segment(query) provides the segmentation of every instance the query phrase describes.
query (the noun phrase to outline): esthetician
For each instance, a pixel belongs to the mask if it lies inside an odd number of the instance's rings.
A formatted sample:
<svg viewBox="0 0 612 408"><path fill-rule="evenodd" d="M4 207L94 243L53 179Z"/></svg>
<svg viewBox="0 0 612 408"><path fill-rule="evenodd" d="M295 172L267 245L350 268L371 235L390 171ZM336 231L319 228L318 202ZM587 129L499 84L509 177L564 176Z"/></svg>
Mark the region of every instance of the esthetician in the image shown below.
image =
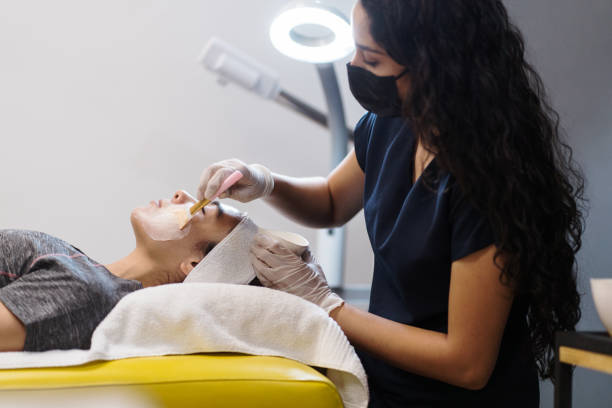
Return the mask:
<svg viewBox="0 0 612 408"><path fill-rule="evenodd" d="M293 178L273 173L261 165L247 165L236 159L213 164L201 175L200 198L212 195L223 180L237 168L246 176L226 196L245 202L261 198L291 218L307 226L325 228L345 224L363 208L375 260L369 314L346 303L329 289L319 265L304 262L268 235L258 235L251 249L252 262L262 283L307 299L325 308L357 348L369 378L372 407L539 407L539 379L552 376L555 331L573 330L580 316L576 279L575 254L580 247L583 228L583 178L571 158L571 148L561 139L556 112L548 104L540 78L525 59L524 40L500 0L360 0L354 6L352 21L357 50L347 69L352 93L368 112L355 127L355 148L327 178Z"/></svg>

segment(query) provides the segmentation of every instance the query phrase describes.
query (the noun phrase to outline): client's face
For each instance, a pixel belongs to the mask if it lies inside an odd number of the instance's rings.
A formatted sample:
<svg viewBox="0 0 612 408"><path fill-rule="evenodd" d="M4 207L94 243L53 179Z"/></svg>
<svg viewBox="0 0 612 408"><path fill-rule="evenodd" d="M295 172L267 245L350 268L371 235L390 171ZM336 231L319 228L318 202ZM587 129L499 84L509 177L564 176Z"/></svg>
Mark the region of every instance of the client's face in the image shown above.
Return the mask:
<svg viewBox="0 0 612 408"><path fill-rule="evenodd" d="M194 215L189 223L183 230L179 229L180 221L188 214L189 208L198 201L187 192L180 190L175 193L171 199L163 199L156 201L151 201L148 206L134 209L131 215L131 220L136 239L137 247L145 250L150 257L170 268L175 264L186 263L182 267L183 278L213 247L227 236L243 217L242 213L230 206L224 205L216 201L208 205Z"/></svg>

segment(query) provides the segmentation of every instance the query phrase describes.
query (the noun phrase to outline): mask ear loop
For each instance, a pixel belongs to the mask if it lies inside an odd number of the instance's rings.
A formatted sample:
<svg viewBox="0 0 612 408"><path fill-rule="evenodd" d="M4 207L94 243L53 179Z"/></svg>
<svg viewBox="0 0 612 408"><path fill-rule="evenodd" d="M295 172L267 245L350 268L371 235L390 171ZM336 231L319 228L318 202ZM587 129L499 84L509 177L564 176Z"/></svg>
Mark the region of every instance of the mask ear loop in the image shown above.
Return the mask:
<svg viewBox="0 0 612 408"><path fill-rule="evenodd" d="M409 72L410 70L411 69L407 68L398 75L393 78L396 80L398 80Z"/></svg>
<svg viewBox="0 0 612 408"><path fill-rule="evenodd" d="M400 74L394 77L394 78L396 81L398 80L407 74L410 70L409 68L405 68ZM402 103L402 108L403 106L403 101Z"/></svg>

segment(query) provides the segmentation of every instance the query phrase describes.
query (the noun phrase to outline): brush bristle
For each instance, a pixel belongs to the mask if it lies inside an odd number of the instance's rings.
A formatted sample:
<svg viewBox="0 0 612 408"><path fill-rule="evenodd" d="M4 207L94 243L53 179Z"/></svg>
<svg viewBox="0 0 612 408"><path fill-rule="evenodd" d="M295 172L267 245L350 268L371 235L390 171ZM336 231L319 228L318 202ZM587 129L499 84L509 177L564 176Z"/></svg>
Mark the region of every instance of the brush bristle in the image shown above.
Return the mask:
<svg viewBox="0 0 612 408"><path fill-rule="evenodd" d="M182 230L187 226L190 221L192 217L188 209L187 211L183 212L177 212L176 214L179 226L179 229Z"/></svg>

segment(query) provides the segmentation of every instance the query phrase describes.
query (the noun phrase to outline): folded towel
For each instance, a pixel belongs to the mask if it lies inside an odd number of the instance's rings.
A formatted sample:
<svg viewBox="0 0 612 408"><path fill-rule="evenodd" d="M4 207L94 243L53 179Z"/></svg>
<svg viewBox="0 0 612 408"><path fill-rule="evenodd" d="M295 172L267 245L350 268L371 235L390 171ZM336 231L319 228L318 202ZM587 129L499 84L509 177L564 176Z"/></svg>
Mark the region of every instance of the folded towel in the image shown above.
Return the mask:
<svg viewBox="0 0 612 408"><path fill-rule="evenodd" d="M250 246L254 236L258 232L258 227L249 217L245 215L239 224L219 243L215 246L193 270L189 273L184 282L189 283L197 282L247 284L253 280L256 276L248 255Z"/></svg>
<svg viewBox="0 0 612 408"><path fill-rule="evenodd" d="M366 407L368 403L368 388L365 372L353 348L338 325L319 307L298 297L278 291L261 287L214 283L194 283L189 285L175 284L142 289L125 296L95 330L90 350L5 353L0 354L0 368L17 368L79 365L94 360L111 360L131 357L184 354L203 352L229 352L286 357L313 366L328 368L327 376L336 386L345 406L349 408Z"/></svg>

